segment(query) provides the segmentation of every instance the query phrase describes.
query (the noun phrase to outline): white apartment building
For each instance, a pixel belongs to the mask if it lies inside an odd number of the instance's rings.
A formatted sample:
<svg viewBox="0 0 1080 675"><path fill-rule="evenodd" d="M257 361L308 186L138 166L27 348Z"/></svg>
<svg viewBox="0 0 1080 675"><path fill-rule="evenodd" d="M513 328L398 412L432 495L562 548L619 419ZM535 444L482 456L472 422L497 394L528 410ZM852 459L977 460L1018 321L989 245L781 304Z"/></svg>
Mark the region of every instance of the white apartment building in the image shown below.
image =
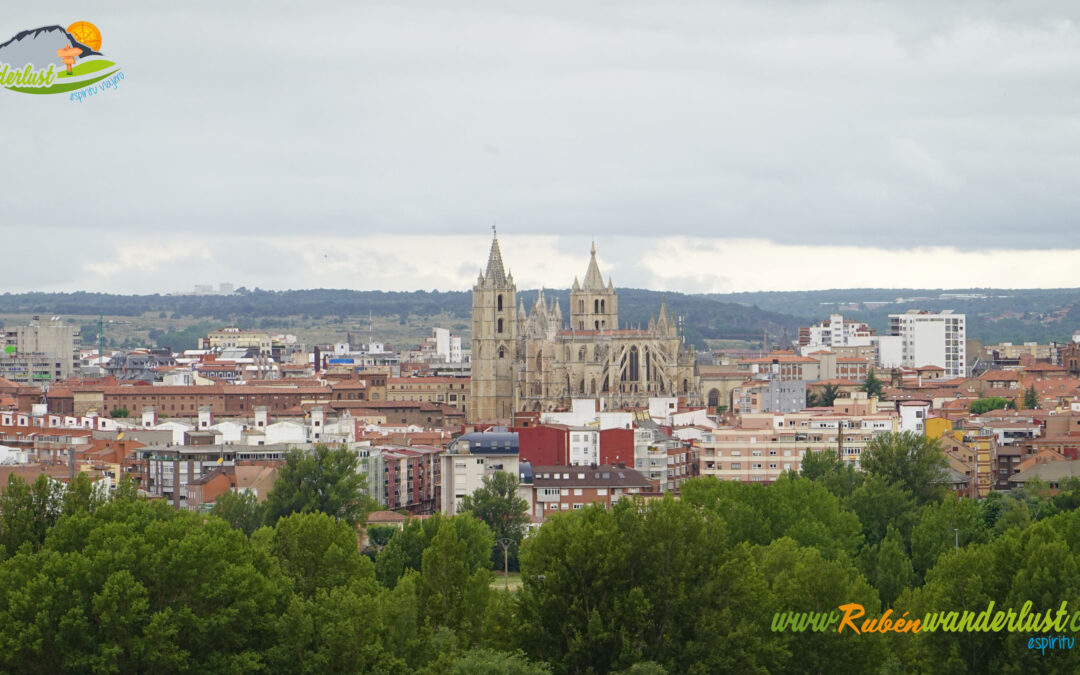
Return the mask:
<svg viewBox="0 0 1080 675"><path fill-rule="evenodd" d="M890 334L900 338L901 366L916 368L929 365L938 366L945 369L944 378L966 377L966 316L947 310L937 313L915 310L910 310L903 314L890 314Z"/></svg>
<svg viewBox="0 0 1080 675"><path fill-rule="evenodd" d="M595 428L579 427L571 427L569 435L569 453L571 465L580 466L598 465L600 461L599 456L599 430Z"/></svg>
<svg viewBox="0 0 1080 675"><path fill-rule="evenodd" d="M867 324L844 318L842 314L831 314L829 318L811 326L799 328L799 339L797 343L803 355L816 350L824 348L828 349L842 347L871 346L874 332Z"/></svg>
<svg viewBox="0 0 1080 675"><path fill-rule="evenodd" d="M433 336L436 347L436 355L445 362L450 363L461 363L463 360L461 337L451 334L450 330L443 328L433 328Z"/></svg>

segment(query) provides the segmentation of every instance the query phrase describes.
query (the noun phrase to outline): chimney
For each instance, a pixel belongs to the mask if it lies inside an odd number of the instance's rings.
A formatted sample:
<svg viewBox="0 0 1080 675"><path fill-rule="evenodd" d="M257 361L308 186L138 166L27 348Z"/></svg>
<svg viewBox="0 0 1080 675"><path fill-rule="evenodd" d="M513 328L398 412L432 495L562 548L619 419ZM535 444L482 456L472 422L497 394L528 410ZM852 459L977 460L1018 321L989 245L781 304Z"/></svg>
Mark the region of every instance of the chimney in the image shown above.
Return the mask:
<svg viewBox="0 0 1080 675"><path fill-rule="evenodd" d="M325 425L326 414L324 409L321 406L313 408L310 414L311 416L311 424L312 438L317 441L321 438Z"/></svg>
<svg viewBox="0 0 1080 675"><path fill-rule="evenodd" d="M201 430L207 430L213 423L213 415L209 406L203 406L199 408L198 415L198 428Z"/></svg>
<svg viewBox="0 0 1080 675"><path fill-rule="evenodd" d="M265 406L254 407L255 425L257 429L265 429L268 424L268 408Z"/></svg>

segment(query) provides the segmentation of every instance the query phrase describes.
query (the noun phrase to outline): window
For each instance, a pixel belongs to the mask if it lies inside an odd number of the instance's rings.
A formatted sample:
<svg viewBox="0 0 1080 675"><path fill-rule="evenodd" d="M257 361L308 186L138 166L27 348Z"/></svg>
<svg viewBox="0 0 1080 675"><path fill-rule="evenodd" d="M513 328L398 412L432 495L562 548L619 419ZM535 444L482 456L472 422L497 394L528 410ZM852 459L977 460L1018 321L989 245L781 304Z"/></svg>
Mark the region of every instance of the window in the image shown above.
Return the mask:
<svg viewBox="0 0 1080 675"><path fill-rule="evenodd" d="M576 510L583 508L583 504L579 503L574 503L573 505L573 509Z"/></svg>
<svg viewBox="0 0 1080 675"><path fill-rule="evenodd" d="M504 319L500 318L497 321L497 333L503 333L503 320Z"/></svg>
<svg viewBox="0 0 1080 675"><path fill-rule="evenodd" d="M607 496L608 492L607 488L598 488L596 491L597 496Z"/></svg>
<svg viewBox="0 0 1080 675"><path fill-rule="evenodd" d="M497 310L502 312L503 308L503 297L500 293L497 297Z"/></svg>
<svg viewBox="0 0 1080 675"><path fill-rule="evenodd" d="M733 463L729 466L731 470L741 470L741 463Z"/></svg>
<svg viewBox="0 0 1080 675"><path fill-rule="evenodd" d="M564 510L569 510L569 503L562 503L561 505L561 509Z"/></svg>

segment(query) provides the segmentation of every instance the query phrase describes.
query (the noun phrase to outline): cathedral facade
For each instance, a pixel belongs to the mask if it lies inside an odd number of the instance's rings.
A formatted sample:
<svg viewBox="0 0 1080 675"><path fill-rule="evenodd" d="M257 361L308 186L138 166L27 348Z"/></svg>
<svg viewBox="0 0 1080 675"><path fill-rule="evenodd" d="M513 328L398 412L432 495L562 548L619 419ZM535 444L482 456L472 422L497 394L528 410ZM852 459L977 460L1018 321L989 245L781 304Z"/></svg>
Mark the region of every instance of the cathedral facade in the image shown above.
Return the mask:
<svg viewBox="0 0 1080 675"><path fill-rule="evenodd" d="M664 303L645 329L619 326L617 293L609 277L606 286L597 264L595 245L582 283L575 277L571 290L568 321L556 297L548 300L541 290L529 311L518 297L512 275L505 271L497 238L493 239L486 270L480 274L473 289L472 324L472 368L470 422L509 420L516 411L545 411L569 409L572 398L601 398L607 410L633 406L647 406L649 397L679 396L698 404L700 395L693 348L686 348Z"/></svg>

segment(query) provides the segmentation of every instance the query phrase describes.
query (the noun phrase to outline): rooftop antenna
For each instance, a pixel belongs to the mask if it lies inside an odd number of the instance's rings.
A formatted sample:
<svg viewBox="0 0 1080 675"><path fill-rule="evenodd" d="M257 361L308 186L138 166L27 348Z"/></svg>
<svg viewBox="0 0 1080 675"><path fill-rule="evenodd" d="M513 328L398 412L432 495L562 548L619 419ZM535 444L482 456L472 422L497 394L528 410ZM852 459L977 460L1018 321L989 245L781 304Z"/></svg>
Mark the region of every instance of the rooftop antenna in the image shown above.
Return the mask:
<svg viewBox="0 0 1080 675"><path fill-rule="evenodd" d="M98 345L99 369L103 369L103 314L99 314L98 339Z"/></svg>
<svg viewBox="0 0 1080 675"><path fill-rule="evenodd" d="M371 345L373 342L373 318L372 311L373 310L369 309L369 337L368 350L371 351Z"/></svg>

